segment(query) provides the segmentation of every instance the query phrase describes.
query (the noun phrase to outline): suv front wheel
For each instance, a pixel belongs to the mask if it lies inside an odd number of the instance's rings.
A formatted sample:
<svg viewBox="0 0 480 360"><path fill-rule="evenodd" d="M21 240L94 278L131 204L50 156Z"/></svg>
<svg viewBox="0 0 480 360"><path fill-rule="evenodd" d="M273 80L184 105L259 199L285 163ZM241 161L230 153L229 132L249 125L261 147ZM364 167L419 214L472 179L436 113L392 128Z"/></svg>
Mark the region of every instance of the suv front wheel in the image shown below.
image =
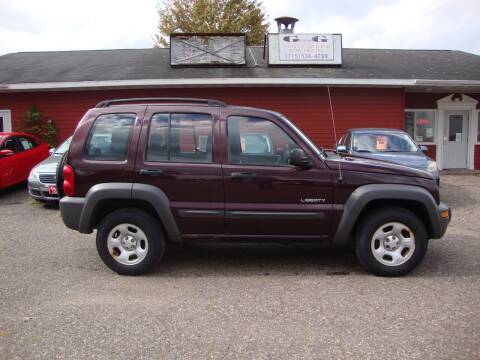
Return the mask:
<svg viewBox="0 0 480 360"><path fill-rule="evenodd" d="M119 274L128 275L140 275L152 270L161 259L163 255L165 247L165 238L159 222L146 212L137 209L129 208L114 211L105 217L98 228L96 240L97 248L99 254L104 263L111 269Z"/></svg>
<svg viewBox="0 0 480 360"><path fill-rule="evenodd" d="M407 274L418 266L423 259L426 253L428 245L428 239L425 227L418 217L409 210L402 208L393 208L385 208L368 215L364 219L359 225L356 232L356 253L360 262L367 270L376 275L383 276L399 276Z"/></svg>

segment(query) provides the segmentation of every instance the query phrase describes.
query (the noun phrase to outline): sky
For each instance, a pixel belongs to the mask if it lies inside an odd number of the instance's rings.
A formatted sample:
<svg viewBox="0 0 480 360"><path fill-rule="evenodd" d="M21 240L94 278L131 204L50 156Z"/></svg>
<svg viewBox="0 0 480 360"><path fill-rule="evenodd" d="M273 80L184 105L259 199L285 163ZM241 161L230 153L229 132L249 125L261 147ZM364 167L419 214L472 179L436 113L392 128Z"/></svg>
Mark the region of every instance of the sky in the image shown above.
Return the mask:
<svg viewBox="0 0 480 360"><path fill-rule="evenodd" d="M328 1L314 0L264 0L263 4L269 19L271 32L276 32L275 17L288 15L300 19L295 28L296 33L341 33L344 47L370 48L437 49L460 50L480 54L480 0L332 0ZM31 51L99 49L130 48L146 48L152 46L158 20L156 9L160 0L0 0L0 55L12 52Z"/></svg>

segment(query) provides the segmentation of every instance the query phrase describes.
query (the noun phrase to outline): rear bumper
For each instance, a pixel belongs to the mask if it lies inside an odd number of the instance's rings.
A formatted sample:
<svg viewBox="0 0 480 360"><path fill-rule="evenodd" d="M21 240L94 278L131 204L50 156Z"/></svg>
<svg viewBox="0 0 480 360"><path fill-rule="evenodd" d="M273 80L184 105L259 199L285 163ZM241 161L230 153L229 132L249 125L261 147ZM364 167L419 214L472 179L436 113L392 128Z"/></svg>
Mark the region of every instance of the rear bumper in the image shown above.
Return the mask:
<svg viewBox="0 0 480 360"><path fill-rule="evenodd" d="M62 219L65 225L69 228L75 230L80 231L80 221L85 202L85 198L77 197L70 197L66 196L61 199L59 204L60 206L60 211Z"/></svg>

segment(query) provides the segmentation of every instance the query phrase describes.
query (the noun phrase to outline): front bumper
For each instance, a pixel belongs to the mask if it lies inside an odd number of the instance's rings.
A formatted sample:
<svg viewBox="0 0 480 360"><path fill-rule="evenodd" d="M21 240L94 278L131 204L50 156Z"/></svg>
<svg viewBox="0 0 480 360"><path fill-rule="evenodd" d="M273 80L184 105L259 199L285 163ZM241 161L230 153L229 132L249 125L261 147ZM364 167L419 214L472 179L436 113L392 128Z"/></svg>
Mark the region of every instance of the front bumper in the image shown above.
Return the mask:
<svg viewBox="0 0 480 360"><path fill-rule="evenodd" d="M439 236L435 236L435 238L440 238L444 235L451 220L452 215L452 211L451 210L447 204L441 202L438 206L437 209L440 225L440 232Z"/></svg>
<svg viewBox="0 0 480 360"><path fill-rule="evenodd" d="M59 199L58 195L49 194L49 187L56 184L48 184L42 183L38 181L28 181L28 191L30 196L35 199L41 201L58 201Z"/></svg>

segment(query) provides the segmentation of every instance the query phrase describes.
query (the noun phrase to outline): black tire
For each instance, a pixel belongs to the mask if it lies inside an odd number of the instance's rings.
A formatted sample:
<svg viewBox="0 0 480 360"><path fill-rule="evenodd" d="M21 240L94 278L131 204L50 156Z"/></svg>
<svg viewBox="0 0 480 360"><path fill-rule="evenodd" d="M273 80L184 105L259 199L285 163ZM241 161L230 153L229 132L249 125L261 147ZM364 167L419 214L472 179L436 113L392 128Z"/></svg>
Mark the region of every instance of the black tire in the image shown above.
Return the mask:
<svg viewBox="0 0 480 360"><path fill-rule="evenodd" d="M405 275L415 269L422 261L426 253L428 246L428 236L424 225L420 219L413 213L407 209L394 207L384 208L366 216L361 222L357 228L355 236L355 248L357 257L364 268L368 271L378 276L385 276L389 277ZM413 234L415 247L413 251L410 255L407 248L405 259L408 258L404 263L396 265L387 265L381 262L374 255L372 247L379 246L379 240L372 239L376 231L386 224L393 222L399 223L407 226ZM382 260L388 262L394 259L387 253ZM388 225L384 229L388 230ZM372 246L373 240L375 242Z"/></svg>
<svg viewBox="0 0 480 360"><path fill-rule="evenodd" d="M96 239L97 250L104 263L111 269L119 274L126 275L141 275L146 273L153 269L159 262L163 256L165 249L165 237L160 224L157 219L145 212L134 208L127 208L114 211L105 217L98 228ZM131 224L139 228L145 234L148 241L148 250L143 261L133 265L120 263L113 257L116 255L111 254L108 248L108 240L109 234L114 228L121 224Z"/></svg>
<svg viewBox="0 0 480 360"><path fill-rule="evenodd" d="M63 190L63 180L64 182L63 173L63 169L67 162L68 156L68 151L66 151L63 155L60 161L57 166L56 173L56 184L59 200L65 196L65 194Z"/></svg>

